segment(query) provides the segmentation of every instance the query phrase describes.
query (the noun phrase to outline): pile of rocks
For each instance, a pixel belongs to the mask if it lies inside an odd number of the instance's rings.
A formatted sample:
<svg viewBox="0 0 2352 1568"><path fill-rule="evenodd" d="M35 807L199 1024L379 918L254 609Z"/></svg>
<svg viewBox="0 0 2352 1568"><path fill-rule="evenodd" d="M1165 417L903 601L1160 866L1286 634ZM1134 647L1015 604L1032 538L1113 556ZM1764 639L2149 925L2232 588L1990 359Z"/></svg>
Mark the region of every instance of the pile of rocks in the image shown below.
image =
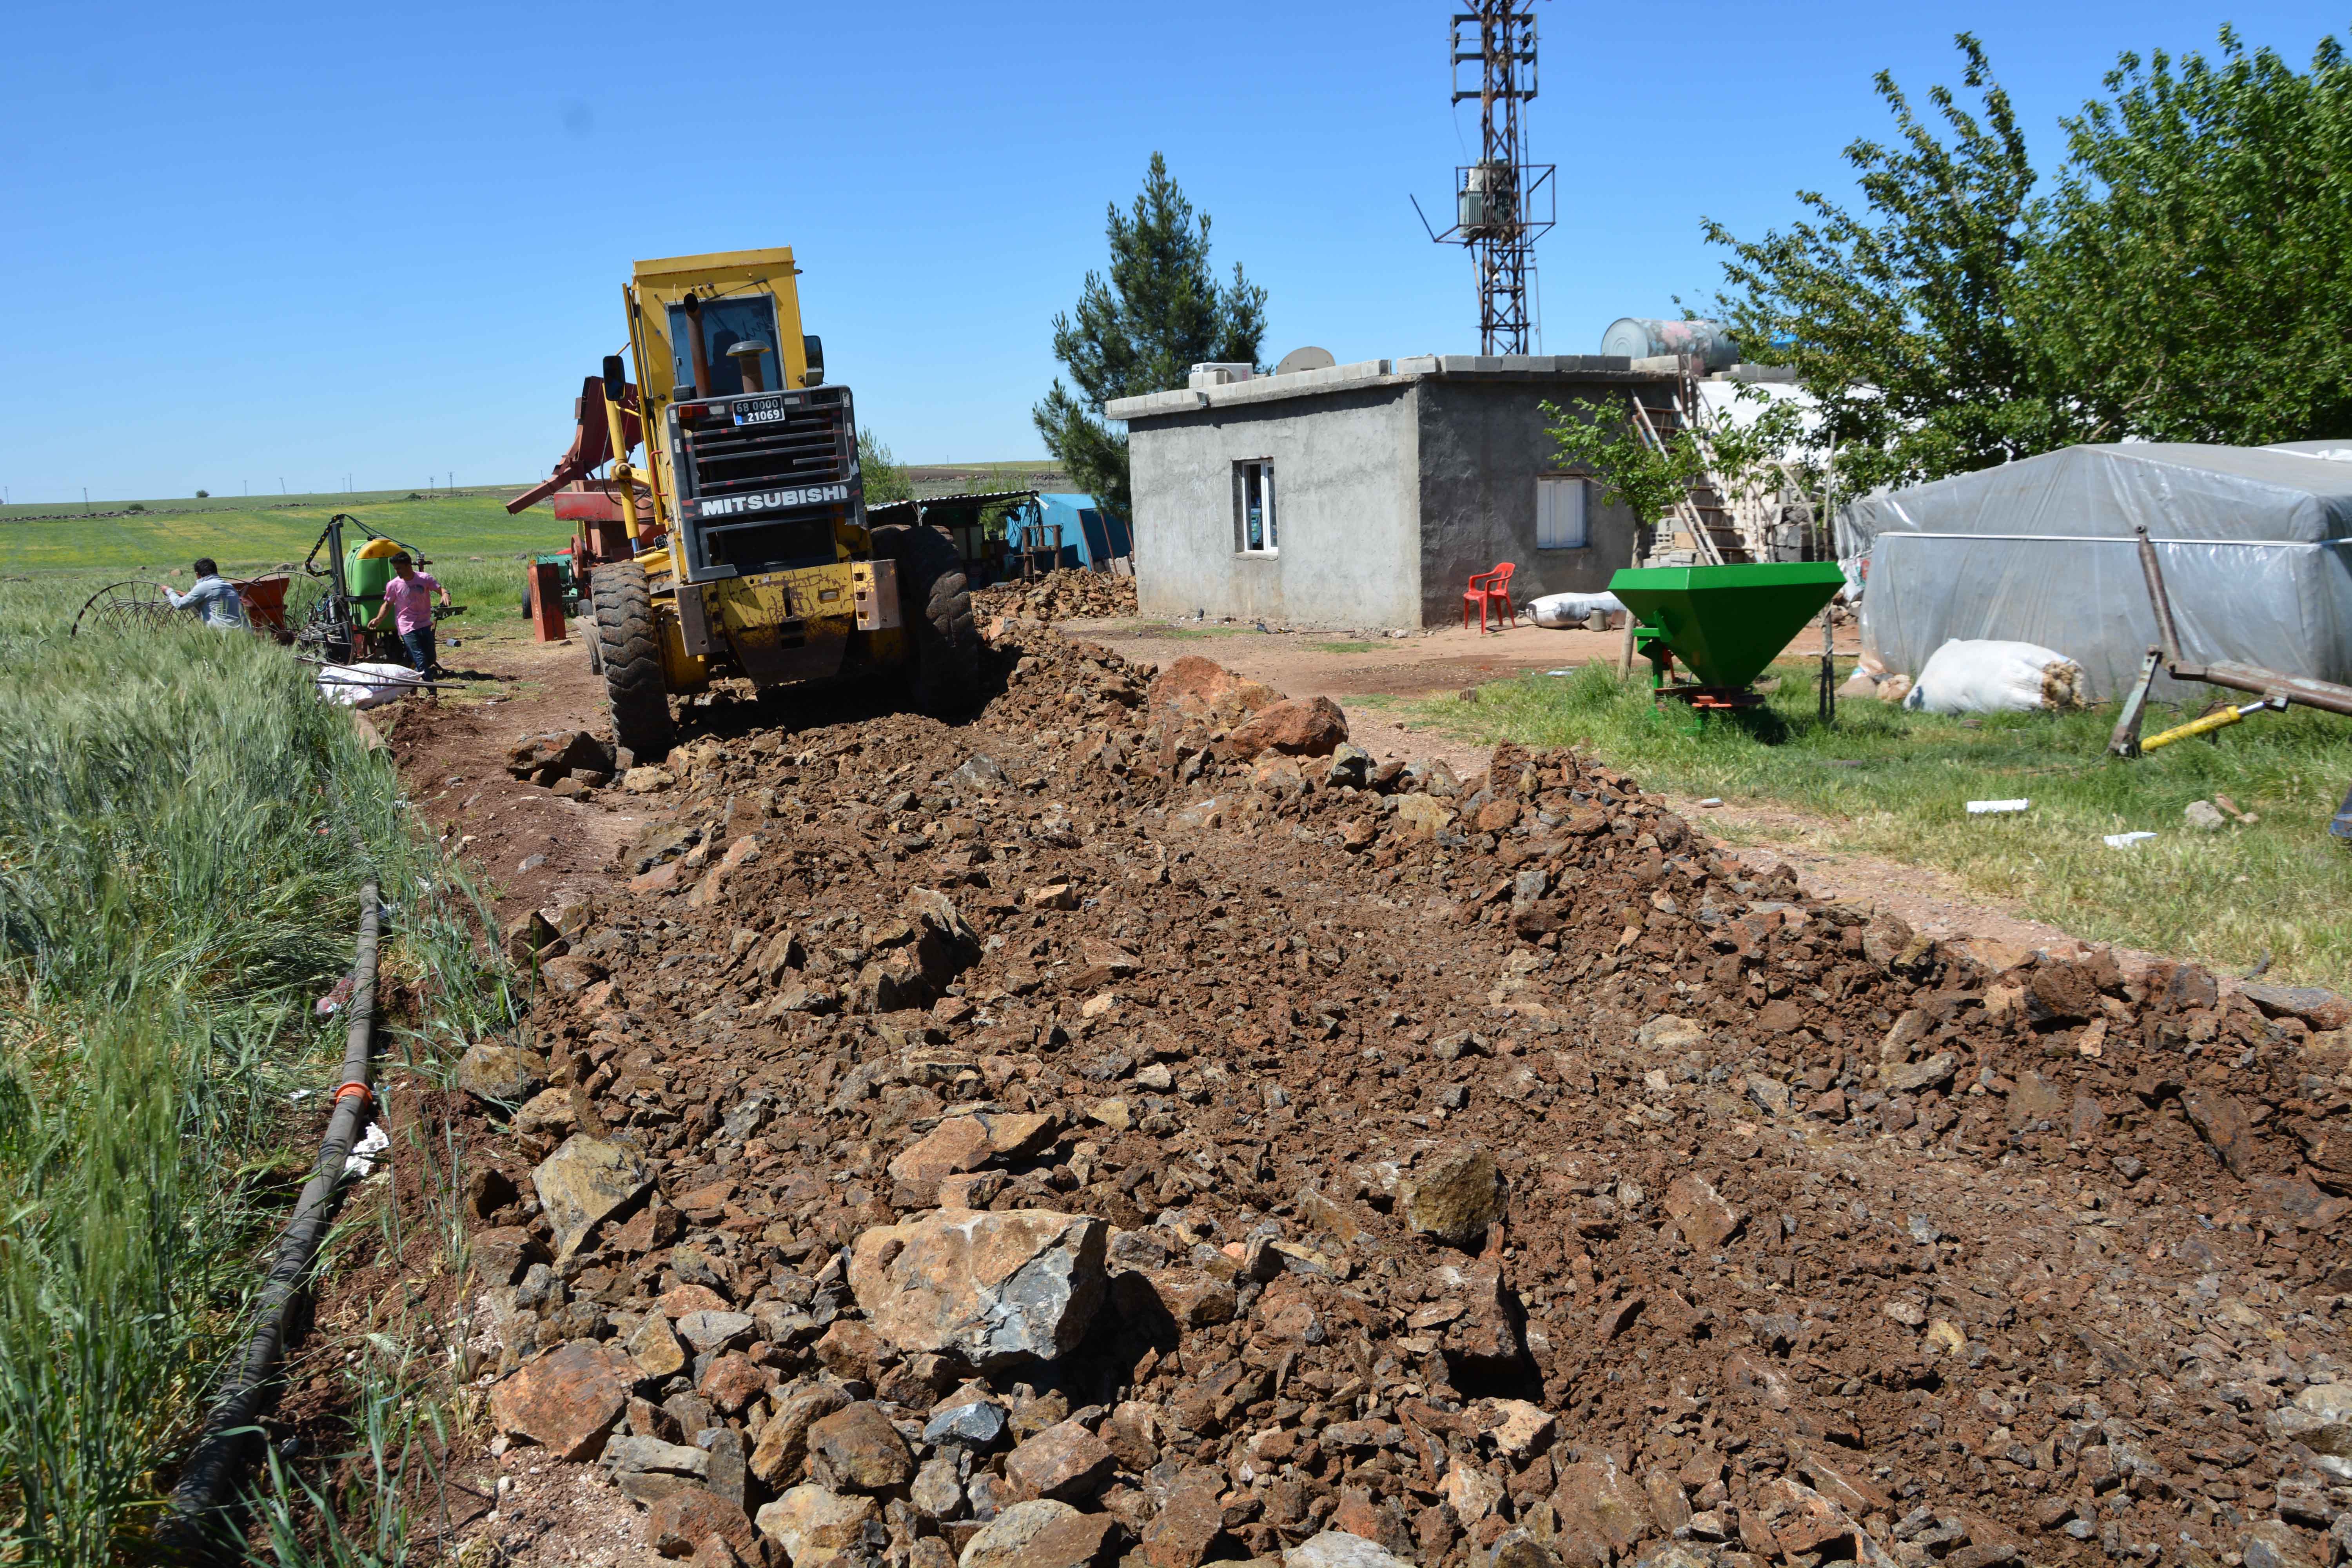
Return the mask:
<svg viewBox="0 0 2352 1568"><path fill-rule="evenodd" d="M1013 580L974 591L974 612L982 617L1010 616L1041 623L1076 618L1102 618L1134 616L1139 611L1135 578L1076 568L1059 568L1033 580Z"/></svg>
<svg viewBox="0 0 2352 1568"><path fill-rule="evenodd" d="M1280 1554L1297 1568L1591 1568L2124 1561L2331 1568L2352 1542L2352 1348L2345 1343L2348 1011L2331 994L2221 984L2202 970L1928 941L1885 913L1821 902L1707 844L1633 781L1581 754L1498 747L1480 777L1366 757L1336 715L1189 659L1162 671L1037 630L1017 634L1003 696L968 727L899 716L680 748L673 816L638 848L627 898L554 911L524 933L549 986L526 1038L478 1046L461 1081L483 1100L475 1356L498 1430L604 1471L645 1509L647 1545L698 1563L1166 1568ZM517 1514L489 1527L518 1542L542 1522Z"/></svg>
<svg viewBox="0 0 2352 1568"><path fill-rule="evenodd" d="M617 760L614 746L586 731L551 732L527 737L510 749L506 765L509 776L544 785L559 796L572 797L583 795L609 782L616 772L625 771L625 760Z"/></svg>

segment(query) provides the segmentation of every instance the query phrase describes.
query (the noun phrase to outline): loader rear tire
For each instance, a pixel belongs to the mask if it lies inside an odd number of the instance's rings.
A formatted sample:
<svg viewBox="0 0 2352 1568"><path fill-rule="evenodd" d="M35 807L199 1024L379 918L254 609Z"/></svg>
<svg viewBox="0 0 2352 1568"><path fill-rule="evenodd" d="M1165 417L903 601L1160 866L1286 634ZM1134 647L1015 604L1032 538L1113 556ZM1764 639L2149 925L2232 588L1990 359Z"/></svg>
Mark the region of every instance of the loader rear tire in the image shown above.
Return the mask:
<svg viewBox="0 0 2352 1568"><path fill-rule="evenodd" d="M980 688L981 647L964 565L953 542L942 532L925 525L890 526L875 530L875 552L898 563L901 602L915 647L913 694L917 708L929 714L944 717L962 714L977 705Z"/></svg>
<svg viewBox="0 0 2352 1568"><path fill-rule="evenodd" d="M628 749L641 766L657 763L670 751L675 736L660 662L657 628L644 569L633 562L601 565L593 580L595 658L604 674L616 746Z"/></svg>

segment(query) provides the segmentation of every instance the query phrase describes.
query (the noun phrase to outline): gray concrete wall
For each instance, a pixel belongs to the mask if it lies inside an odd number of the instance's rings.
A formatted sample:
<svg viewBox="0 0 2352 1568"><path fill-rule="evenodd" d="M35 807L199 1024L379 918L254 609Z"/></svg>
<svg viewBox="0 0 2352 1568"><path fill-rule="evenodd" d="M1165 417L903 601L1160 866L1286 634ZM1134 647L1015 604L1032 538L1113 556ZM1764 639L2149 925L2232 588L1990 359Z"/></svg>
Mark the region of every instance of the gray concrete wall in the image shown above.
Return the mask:
<svg viewBox="0 0 2352 1568"><path fill-rule="evenodd" d="M1566 408L1580 395L1598 402L1626 397L1622 384L1541 384L1429 378L1415 384L1419 456L1421 617L1426 624L1459 624L1467 578L1507 560L1517 564L1511 593L1519 605L1550 593L1603 591L1616 570L1633 563L1637 522L1622 504L1603 506L1598 483L1588 490L1589 546L1580 550L1538 550L1536 479L1560 472L1539 405L1547 398Z"/></svg>
<svg viewBox="0 0 2352 1568"><path fill-rule="evenodd" d="M1416 626L1423 621L1419 527L1419 422L1413 407L1418 384L1390 382L1315 396L1214 406L1139 420L1129 430L1139 612L1153 616L1207 615L1314 626L1378 628ZM1239 553L1234 543L1234 465L1270 458L1275 465L1278 553L1270 557Z"/></svg>

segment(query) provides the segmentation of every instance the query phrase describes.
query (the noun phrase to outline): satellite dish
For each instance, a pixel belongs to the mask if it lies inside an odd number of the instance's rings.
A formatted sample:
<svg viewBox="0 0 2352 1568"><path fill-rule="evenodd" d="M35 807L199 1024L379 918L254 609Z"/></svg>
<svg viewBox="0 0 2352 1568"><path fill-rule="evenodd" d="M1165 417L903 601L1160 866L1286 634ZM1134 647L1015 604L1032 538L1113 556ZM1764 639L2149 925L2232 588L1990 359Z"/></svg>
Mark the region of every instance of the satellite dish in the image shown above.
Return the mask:
<svg viewBox="0 0 2352 1568"><path fill-rule="evenodd" d="M1276 366L1274 374L1279 375L1333 367L1336 363L1334 356L1328 351L1318 347L1306 346L1293 351L1285 356Z"/></svg>

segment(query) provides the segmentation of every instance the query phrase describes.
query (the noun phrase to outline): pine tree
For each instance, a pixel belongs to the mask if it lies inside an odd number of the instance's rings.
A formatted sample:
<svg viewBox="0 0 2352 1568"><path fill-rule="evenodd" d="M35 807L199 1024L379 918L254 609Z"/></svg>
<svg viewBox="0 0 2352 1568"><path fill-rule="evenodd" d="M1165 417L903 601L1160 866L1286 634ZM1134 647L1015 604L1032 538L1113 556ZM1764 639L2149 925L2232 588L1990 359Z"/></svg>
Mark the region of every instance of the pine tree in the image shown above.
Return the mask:
<svg viewBox="0 0 2352 1568"><path fill-rule="evenodd" d="M1075 314L1055 316L1053 347L1076 385L1075 394L1057 378L1032 416L1049 450L1079 486L1120 518L1132 516L1127 437L1104 422L1103 408L1114 399L1180 387L1192 363L1205 362L1256 363L1265 330L1265 289L1246 280L1238 263L1222 288L1210 269L1209 216L1196 212L1168 173L1163 154L1153 153L1142 191L1127 214L1111 203L1107 216L1110 275L1087 272Z"/></svg>

